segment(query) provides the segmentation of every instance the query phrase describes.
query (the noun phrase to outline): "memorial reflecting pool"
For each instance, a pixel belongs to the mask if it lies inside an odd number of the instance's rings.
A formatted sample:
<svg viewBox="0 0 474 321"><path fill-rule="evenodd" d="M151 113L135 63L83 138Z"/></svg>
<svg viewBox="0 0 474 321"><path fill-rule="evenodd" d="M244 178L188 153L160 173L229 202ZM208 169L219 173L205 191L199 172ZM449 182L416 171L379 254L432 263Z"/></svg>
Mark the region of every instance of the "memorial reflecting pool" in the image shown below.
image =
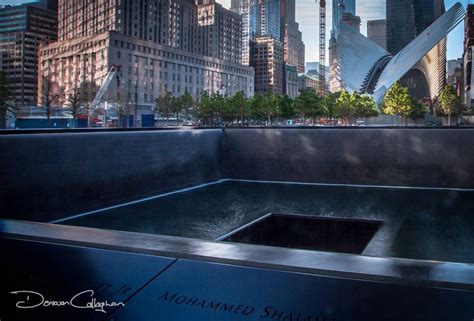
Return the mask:
<svg viewBox="0 0 474 321"><path fill-rule="evenodd" d="M408 189L372 187L329 186L251 182L230 180L146 201L96 212L92 214L61 221L60 224L73 225L211 240L215 240L269 213L300 214L328 217L382 221L381 226L362 254L371 256L392 257L472 263L474 259L472 247L474 241L474 192L454 190Z"/></svg>

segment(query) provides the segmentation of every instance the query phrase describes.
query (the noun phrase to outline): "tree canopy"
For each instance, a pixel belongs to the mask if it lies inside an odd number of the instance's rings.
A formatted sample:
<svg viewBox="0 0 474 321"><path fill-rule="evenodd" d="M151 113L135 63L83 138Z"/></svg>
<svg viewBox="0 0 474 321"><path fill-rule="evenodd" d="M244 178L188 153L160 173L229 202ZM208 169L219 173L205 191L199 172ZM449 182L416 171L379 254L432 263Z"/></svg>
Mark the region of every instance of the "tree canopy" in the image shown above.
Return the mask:
<svg viewBox="0 0 474 321"><path fill-rule="evenodd" d="M186 91L182 96L174 97L168 92L163 92L156 101L156 112L162 117L167 119L175 114L178 121L183 116L196 118L202 124L208 126L242 126L250 124L278 125L282 122L286 124L287 120L297 118L303 124L310 124L336 122L337 118L341 118L350 124L362 117L373 117L378 115L377 105L371 96L356 93L350 94L346 92L336 93L329 93L322 97L314 90L303 90L295 100L286 95L268 93L264 94L257 92L250 98L245 97L244 92L240 91L231 96L223 95L216 93L203 92L198 101L194 101L190 93Z"/></svg>
<svg viewBox="0 0 474 321"><path fill-rule="evenodd" d="M334 114L342 119L344 123L349 124L356 123L357 119L362 117L367 118L372 117L376 117L379 113L376 102L374 100L371 96L354 92L350 94L346 91L342 91L337 99L336 98L334 109Z"/></svg>
<svg viewBox="0 0 474 321"><path fill-rule="evenodd" d="M408 88L403 86L397 81L393 86L389 88L385 94L384 103L384 113L391 115L397 115L403 117L407 120L412 115L413 111L416 107L416 101L411 97L409 93Z"/></svg>
<svg viewBox="0 0 474 321"><path fill-rule="evenodd" d="M155 112L159 114L162 118L166 118L167 122L168 121L173 112L173 108L172 106L173 102L175 99L170 92L166 90L162 90L161 94L160 95L156 100L155 105Z"/></svg>
<svg viewBox="0 0 474 321"><path fill-rule="evenodd" d="M464 111L465 107L462 103L460 98L457 94L454 88L450 83L444 87L439 96L439 113L448 117L448 125L451 125L451 116L454 115L458 116Z"/></svg>
<svg viewBox="0 0 474 321"><path fill-rule="evenodd" d="M314 89L312 90L305 90L301 91L299 96L295 100L294 105L295 103L295 110L296 114L300 116L305 122L308 118L313 120L320 116L325 115L329 112L328 111L323 102L323 100L317 93Z"/></svg>

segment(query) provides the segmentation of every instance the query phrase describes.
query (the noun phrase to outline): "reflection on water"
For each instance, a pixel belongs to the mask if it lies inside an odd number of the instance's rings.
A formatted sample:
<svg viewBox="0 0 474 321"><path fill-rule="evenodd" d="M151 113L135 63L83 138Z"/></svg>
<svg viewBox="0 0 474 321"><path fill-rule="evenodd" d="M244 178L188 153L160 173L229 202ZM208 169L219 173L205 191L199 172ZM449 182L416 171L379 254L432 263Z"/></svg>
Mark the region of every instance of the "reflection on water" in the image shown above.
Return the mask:
<svg viewBox="0 0 474 321"><path fill-rule="evenodd" d="M471 247L474 242L474 192L344 187L252 183L231 181L146 202L107 211L65 222L66 224L122 230L214 240L242 225L270 212L277 213L290 213L385 220L385 224L375 238L368 255L387 256L474 263L474 252Z"/></svg>

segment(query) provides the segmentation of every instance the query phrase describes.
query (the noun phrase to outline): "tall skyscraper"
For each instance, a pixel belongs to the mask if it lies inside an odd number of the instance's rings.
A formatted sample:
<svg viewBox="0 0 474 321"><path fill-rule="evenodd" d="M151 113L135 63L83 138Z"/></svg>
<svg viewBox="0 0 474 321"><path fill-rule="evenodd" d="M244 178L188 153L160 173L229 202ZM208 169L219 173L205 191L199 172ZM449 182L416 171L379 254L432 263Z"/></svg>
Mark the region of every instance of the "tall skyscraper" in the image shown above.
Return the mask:
<svg viewBox="0 0 474 321"><path fill-rule="evenodd" d="M302 34L299 29L299 25L296 21L296 7L295 0L280 0L281 24L281 38L284 44L284 59L287 64L294 66L297 68L298 73L303 73L305 69L305 46L302 40Z"/></svg>
<svg viewBox="0 0 474 321"><path fill-rule="evenodd" d="M283 45L280 41L268 36L257 37L256 41L251 43L250 65L254 67L255 73L255 91L265 94L269 92L278 93L283 93L284 89L283 87L284 83L284 54Z"/></svg>
<svg viewBox="0 0 474 321"><path fill-rule="evenodd" d="M361 20L362 19L358 16L355 16L355 15L351 13L345 12L342 16L342 21L351 27L359 32L360 32Z"/></svg>
<svg viewBox="0 0 474 321"><path fill-rule="evenodd" d="M296 22L296 1L294 0L281 0L280 3L280 7L281 7L280 11L282 12L282 17L288 22Z"/></svg>
<svg viewBox="0 0 474 321"><path fill-rule="evenodd" d="M395 55L424 30L445 12L445 9L443 0L387 0L386 6L387 24L387 48L390 53Z"/></svg>
<svg viewBox="0 0 474 321"><path fill-rule="evenodd" d="M463 82L464 84L463 73L463 61L462 57L454 60L448 60L447 63L447 83L453 86L458 94L463 100L464 98L464 89Z"/></svg>
<svg viewBox="0 0 474 321"><path fill-rule="evenodd" d="M232 3L231 10L241 15L242 19L242 65L249 65L250 61L250 42L255 41L256 37L260 35L261 28L260 23L261 16L260 15L260 7L259 0L233 0Z"/></svg>
<svg viewBox="0 0 474 321"><path fill-rule="evenodd" d="M140 120L140 114L151 113L155 105L155 100L166 91L177 97L187 91L197 98L203 91L220 92L225 88L225 92L230 95L242 90L247 97L253 95L254 75L252 68L241 65L241 16L224 8L213 0L154 0L138 2L133 0L59 0L59 33L61 41L40 47L40 93L51 89L58 92L61 104L65 104L65 97L70 93L76 92L84 100L90 102L96 94L112 65L121 65L121 75L118 81L112 82L104 99L111 103L125 99L128 105L134 106L135 114Z"/></svg>
<svg viewBox="0 0 474 321"><path fill-rule="evenodd" d="M231 3L231 8L234 12L238 12L242 17L242 63L246 65L250 64L259 68L258 73L256 70L255 82L259 84L257 90L266 92L269 88L274 89L279 87L277 92L282 92L279 79L286 77L283 74L278 76L277 85L270 83L263 85L264 81L273 81L266 73L262 72L263 65L272 66L280 60L274 59L269 55L263 55L268 59L273 60L265 63L259 57L252 57L252 52L255 54L263 52L271 47L272 52L279 53L280 48L283 48L282 59L283 59L282 66L274 68L274 72L279 72L283 73L286 70L291 71L293 66L300 72L304 72L305 49L298 23L296 23L296 5L295 0L233 0ZM289 66L283 69L285 62ZM290 71L286 75L294 75ZM282 86L289 89L292 86ZM254 50L249 50L252 45ZM290 76L289 82L293 81ZM269 39L270 37L274 42Z"/></svg>
<svg viewBox="0 0 474 321"><path fill-rule="evenodd" d="M464 31L464 41L463 64L463 75L464 95L463 100L466 105L472 110L473 103L474 97L474 86L472 86L474 79L474 75L473 71L474 67L473 62L474 40L474 4L468 4L466 12Z"/></svg>
<svg viewBox="0 0 474 321"><path fill-rule="evenodd" d="M339 32L339 25L342 20L344 13L349 13L356 17L356 5L355 0L332 0L332 30L331 35L337 39Z"/></svg>
<svg viewBox="0 0 474 321"><path fill-rule="evenodd" d="M329 90L332 92L342 91L343 87L340 77L340 67L339 65L340 59L337 47L337 41L340 31L340 23L346 23L360 32L360 17L356 16L356 5L355 0L332 0L332 15L333 15L331 36L328 49L329 55Z"/></svg>
<svg viewBox="0 0 474 321"><path fill-rule="evenodd" d="M387 0L386 6L387 24L387 51L394 55L396 54L420 34L446 11L443 0ZM426 77L418 72L416 68L411 71L401 79L402 83L409 87L411 93L415 96L420 96L422 92L426 92L426 88L436 88L439 92L446 82L446 38L431 50L425 62L419 62L430 64L427 69L430 73L429 79L434 83L430 85L423 83ZM430 97L437 96L438 92L430 93Z"/></svg>
<svg viewBox="0 0 474 321"><path fill-rule="evenodd" d="M294 82L293 66L298 72L304 72L305 49L298 23L296 23L296 0L232 0L230 9L242 15L242 63L252 65L255 70L255 90L266 93L269 89L276 92L285 92L290 88L296 87L286 85ZM268 51L279 56L274 58ZM251 55L263 55L260 57L255 57ZM281 59L279 59L281 49Z"/></svg>
<svg viewBox="0 0 474 321"><path fill-rule="evenodd" d="M263 36L269 36L278 41L282 41L281 32L281 8L279 0L260 0L260 34Z"/></svg>
<svg viewBox="0 0 474 321"><path fill-rule="evenodd" d="M387 32L386 28L387 26L386 19L382 19L378 20L371 20L367 21L367 35L368 39L369 39L376 43L382 48L386 50L387 50Z"/></svg>
<svg viewBox="0 0 474 321"><path fill-rule="evenodd" d="M8 6L0 7L0 69L6 73L8 84L12 97L17 107L30 106L36 104L37 94L38 45L43 41L52 41L57 39L57 13L42 7L40 3L34 3L18 6Z"/></svg>

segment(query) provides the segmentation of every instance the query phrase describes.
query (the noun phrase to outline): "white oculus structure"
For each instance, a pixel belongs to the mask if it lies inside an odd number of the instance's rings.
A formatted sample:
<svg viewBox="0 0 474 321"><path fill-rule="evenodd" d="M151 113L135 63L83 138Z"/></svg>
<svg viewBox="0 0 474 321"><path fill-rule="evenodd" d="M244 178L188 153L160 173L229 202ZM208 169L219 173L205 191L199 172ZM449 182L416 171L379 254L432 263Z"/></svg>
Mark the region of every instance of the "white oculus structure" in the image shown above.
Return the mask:
<svg viewBox="0 0 474 321"><path fill-rule="evenodd" d="M419 35L397 54L393 56L377 44L343 22L340 25L340 33L337 43L341 61L340 66L341 79L344 87L348 92L358 92L371 94L378 103L383 101L385 92L398 80L410 72L415 72L432 99L437 96L443 85L433 76L436 72L434 69L439 67L430 58L431 51L435 49L438 44L445 40L446 36L464 19L465 11L462 5L458 2Z"/></svg>

